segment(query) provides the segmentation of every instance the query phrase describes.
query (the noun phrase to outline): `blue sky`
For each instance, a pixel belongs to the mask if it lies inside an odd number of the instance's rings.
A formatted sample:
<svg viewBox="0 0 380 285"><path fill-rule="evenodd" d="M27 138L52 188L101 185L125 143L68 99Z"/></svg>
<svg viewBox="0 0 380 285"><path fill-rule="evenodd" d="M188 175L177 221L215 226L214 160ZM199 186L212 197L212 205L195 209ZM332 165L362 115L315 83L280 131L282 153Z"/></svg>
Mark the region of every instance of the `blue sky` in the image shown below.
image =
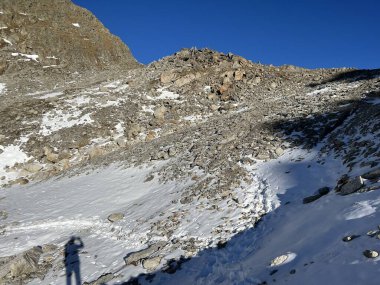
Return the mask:
<svg viewBox="0 0 380 285"><path fill-rule="evenodd" d="M184 47L208 47L225 53L230 52L240 55L255 62L278 65L289 64L310 68L331 67L380 68L380 0L374 0L249 0L214 0L194 0L188 1L170 0L75 0L73 2L92 11L110 31L118 36L129 46L137 60L143 63L148 63L174 53Z"/></svg>

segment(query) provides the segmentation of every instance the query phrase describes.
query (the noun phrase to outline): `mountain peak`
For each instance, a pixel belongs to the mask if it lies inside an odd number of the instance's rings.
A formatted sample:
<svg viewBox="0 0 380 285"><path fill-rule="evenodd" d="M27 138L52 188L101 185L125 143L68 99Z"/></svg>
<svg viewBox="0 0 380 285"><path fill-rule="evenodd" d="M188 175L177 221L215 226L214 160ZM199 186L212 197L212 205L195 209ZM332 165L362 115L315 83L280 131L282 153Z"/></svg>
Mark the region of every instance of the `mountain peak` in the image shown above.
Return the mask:
<svg viewBox="0 0 380 285"><path fill-rule="evenodd" d="M133 68L139 65L126 45L117 37L111 34L96 18L91 12L74 4L68 0L6 0L0 2L0 74L5 73L36 71L66 70L73 71L106 69L111 66L119 66L125 68Z"/></svg>

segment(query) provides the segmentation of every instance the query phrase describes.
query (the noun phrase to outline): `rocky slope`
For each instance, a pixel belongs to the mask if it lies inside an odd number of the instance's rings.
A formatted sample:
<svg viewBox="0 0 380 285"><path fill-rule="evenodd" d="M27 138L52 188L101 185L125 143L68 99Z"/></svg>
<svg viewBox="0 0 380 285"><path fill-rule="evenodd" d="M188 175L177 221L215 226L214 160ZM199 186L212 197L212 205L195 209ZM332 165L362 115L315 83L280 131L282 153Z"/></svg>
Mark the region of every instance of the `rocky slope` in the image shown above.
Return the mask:
<svg viewBox="0 0 380 285"><path fill-rule="evenodd" d="M110 34L108 30L88 11L75 5L70 0L5 0L0 2L0 74L8 74L12 73L19 77L23 74L30 76L48 75L52 73L68 71L72 72L93 69L99 70L116 66L131 68L138 66L127 46L118 38Z"/></svg>
<svg viewBox="0 0 380 285"><path fill-rule="evenodd" d="M275 163L284 163L283 156L296 148L304 148L306 153L318 152L311 160L321 168L332 157L342 161L343 167L339 174L326 185L343 195L379 189L377 171L380 161L379 116L380 70L329 69L309 70L292 66L273 67L254 63L236 55L220 53L209 49L186 49L146 66L138 66L126 47L111 35L87 12L64 1L55 0L61 5L58 11L46 6L48 1L4 1L0 5L1 16L7 28L1 30L5 39L1 52L7 65L0 79L0 183L3 187L0 197L1 234L6 242L0 249L0 277L4 283L60 279L62 270L62 257L59 253L68 235L81 235L86 243L87 263L85 281L93 285L118 280L126 281L132 276L157 270L174 271L179 266L176 260L193 257L206 248L224 247L227 241L250 228L279 205L278 191L260 171L269 165L275 174ZM297 195L304 195L305 203L314 202L326 194L325 190L312 194L316 189L305 189ZM59 68L53 67L44 68L47 52L60 52ZM305 156L289 157L287 163L304 161ZM64 70L65 75L52 82L56 70ZM43 28L45 24L58 30L52 34ZM30 71L38 77L22 77ZM69 43L73 43L73 49L63 49ZM40 43L34 42L37 36L45 40ZM9 28L13 17L15 28ZM121 64L109 69L116 61ZM100 263L97 255L105 259ZM38 54L39 58L28 56Z"/></svg>

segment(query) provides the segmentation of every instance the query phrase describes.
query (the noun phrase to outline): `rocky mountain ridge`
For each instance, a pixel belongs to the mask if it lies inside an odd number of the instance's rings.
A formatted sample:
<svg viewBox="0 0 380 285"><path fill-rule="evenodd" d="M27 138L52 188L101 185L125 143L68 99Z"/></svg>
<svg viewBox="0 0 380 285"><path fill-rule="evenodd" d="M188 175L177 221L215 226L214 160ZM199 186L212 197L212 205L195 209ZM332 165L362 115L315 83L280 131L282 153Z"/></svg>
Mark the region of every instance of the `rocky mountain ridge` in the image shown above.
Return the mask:
<svg viewBox="0 0 380 285"><path fill-rule="evenodd" d="M131 54L129 49L120 39L113 35L87 10L75 5L70 0L5 0L0 2L0 74L13 74L18 77L23 76L50 76L57 73L61 76L67 72L98 70L121 67L126 68L136 68L138 64Z"/></svg>

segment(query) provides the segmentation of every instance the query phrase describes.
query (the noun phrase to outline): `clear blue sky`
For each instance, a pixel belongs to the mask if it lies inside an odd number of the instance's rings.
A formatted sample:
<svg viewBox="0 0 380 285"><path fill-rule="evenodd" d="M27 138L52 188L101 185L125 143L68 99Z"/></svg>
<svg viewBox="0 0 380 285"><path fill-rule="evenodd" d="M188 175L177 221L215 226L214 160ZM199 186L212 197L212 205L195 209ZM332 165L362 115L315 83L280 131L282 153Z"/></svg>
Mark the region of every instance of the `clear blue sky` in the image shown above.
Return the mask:
<svg viewBox="0 0 380 285"><path fill-rule="evenodd" d="M174 0L74 0L73 2L92 11L109 30L121 38L130 48L134 56L142 63L148 63L173 53L185 47L208 47L225 53L230 52L240 55L255 62L278 65L291 64L310 68L329 67L380 68L380 0L228 0L192 0L188 1Z"/></svg>

